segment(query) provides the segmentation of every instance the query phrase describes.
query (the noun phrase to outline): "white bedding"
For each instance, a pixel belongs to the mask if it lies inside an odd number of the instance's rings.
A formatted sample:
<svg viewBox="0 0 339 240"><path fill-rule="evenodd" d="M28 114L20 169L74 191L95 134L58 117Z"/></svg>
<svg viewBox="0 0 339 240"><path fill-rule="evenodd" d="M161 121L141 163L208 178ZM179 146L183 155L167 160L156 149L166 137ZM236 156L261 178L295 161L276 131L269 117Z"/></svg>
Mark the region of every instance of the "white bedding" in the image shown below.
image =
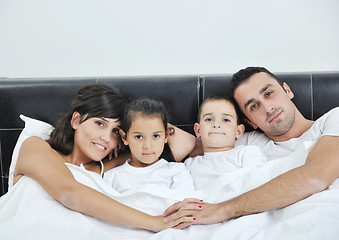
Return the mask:
<svg viewBox="0 0 339 240"><path fill-rule="evenodd" d="M315 194L304 200L282 209L246 216L212 225L195 225L182 230L170 229L154 234L145 230L136 229L106 222L75 212L64 207L49 196L39 184L32 179L25 176L5 195L0 198L0 235L2 239L118 239L252 239L339 239L339 180L335 181L328 190ZM192 192L181 192L173 190L151 188L146 185L141 188L132 190L121 194L115 191L101 179L99 175L73 165L67 165L77 180L108 195L117 200L153 215L160 215L171 204L186 197L194 197L202 199L206 202L217 202L227 200L262 184L280 174L303 164L300 159L304 159L312 144L308 143L290 156L285 158L271 161L267 164L252 168L243 168L221 177L213 182L204 190Z"/></svg>

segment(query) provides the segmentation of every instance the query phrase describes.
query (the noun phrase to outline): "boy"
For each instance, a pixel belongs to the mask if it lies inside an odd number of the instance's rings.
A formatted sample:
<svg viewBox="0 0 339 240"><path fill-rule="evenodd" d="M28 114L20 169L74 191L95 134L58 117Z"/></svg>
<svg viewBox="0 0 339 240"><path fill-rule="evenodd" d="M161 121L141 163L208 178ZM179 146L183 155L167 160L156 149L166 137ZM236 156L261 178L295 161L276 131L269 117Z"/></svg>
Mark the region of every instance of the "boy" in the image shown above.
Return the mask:
<svg viewBox="0 0 339 240"><path fill-rule="evenodd" d="M199 110L198 117L198 121L194 126L194 130L197 137L201 139L204 155L186 159L185 164L190 171L193 177L195 186L197 190L201 189L212 180L226 173L239 168L255 166L267 162L266 156L262 153L258 147L252 146L239 146L234 149L235 140L241 137L244 132L244 125L240 123L236 108L233 100L226 95L218 94L214 94L207 98L202 104Z"/></svg>

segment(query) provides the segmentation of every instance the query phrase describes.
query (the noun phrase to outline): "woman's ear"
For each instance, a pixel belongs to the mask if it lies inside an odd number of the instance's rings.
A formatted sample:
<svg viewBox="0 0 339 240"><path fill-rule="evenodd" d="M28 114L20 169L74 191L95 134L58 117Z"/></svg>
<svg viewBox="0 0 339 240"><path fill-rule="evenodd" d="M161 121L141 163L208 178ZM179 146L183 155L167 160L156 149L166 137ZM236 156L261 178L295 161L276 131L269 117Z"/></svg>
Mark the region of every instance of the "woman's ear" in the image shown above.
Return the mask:
<svg viewBox="0 0 339 240"><path fill-rule="evenodd" d="M124 144L124 145L128 145L127 135L126 134L122 129L119 129L119 133Z"/></svg>
<svg viewBox="0 0 339 240"><path fill-rule="evenodd" d="M78 112L74 112L71 119L71 125L74 130L78 128L77 127L80 125L80 114Z"/></svg>
<svg viewBox="0 0 339 240"><path fill-rule="evenodd" d="M199 123L195 123L194 126L194 130L196 137L201 137L200 132L200 124Z"/></svg>

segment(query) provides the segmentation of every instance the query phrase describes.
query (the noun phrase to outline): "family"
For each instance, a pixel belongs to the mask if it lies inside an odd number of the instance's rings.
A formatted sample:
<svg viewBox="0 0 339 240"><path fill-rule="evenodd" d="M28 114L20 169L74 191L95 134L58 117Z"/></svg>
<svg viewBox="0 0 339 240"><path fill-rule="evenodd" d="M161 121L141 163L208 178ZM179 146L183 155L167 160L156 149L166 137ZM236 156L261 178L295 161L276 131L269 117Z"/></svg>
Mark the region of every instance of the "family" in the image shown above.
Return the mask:
<svg viewBox="0 0 339 240"><path fill-rule="evenodd" d="M294 94L287 84L279 81L275 75L263 67L247 67L234 74L232 80L232 97L221 94L214 94L205 99L199 110L194 130L196 137L170 124L166 108L161 102L144 98L137 99L128 103L118 89L102 83L87 84L80 89L72 104L71 109L56 122L50 139L46 141L38 137L30 137L22 144L13 177L14 185L24 176L28 176L36 181L53 198L67 208L102 220L155 232L170 228L182 229L191 225L219 223L233 218L282 208L300 201L326 189L339 177L339 137L339 107L330 111L316 121L307 120L292 102ZM137 186L146 185L188 191L203 189L210 181L225 173L241 168L262 165L275 159L287 156L295 151L300 144L308 141L316 142L302 165L279 176L258 187L229 200L216 203L210 203L194 198L187 198L177 202L163 211L162 215L151 215L128 206L76 181L69 169L69 165L81 166L103 178L116 191L123 193ZM245 133L245 127L240 121L243 116L248 124L257 130ZM169 157L163 152L167 145L172 150ZM118 151L127 147L130 151Z"/></svg>

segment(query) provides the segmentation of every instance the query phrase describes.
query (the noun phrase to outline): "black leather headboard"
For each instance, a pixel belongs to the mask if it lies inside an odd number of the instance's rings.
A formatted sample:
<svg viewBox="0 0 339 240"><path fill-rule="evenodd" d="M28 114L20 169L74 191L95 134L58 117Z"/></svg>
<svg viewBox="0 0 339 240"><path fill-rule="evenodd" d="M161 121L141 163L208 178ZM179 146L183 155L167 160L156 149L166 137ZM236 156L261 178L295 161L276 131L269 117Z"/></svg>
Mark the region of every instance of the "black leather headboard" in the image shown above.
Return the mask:
<svg viewBox="0 0 339 240"><path fill-rule="evenodd" d="M0 190L0 196L7 192L8 172L12 154L16 141L25 123L18 117L21 114L50 123L54 122L59 113L67 109L80 86L86 83L100 81L108 83L117 87L128 96L133 97L146 96L163 101L166 105L171 115L171 122L176 125L192 133L199 106L204 98L215 92L228 92L231 74L223 75L199 75L177 76L153 76L131 77L107 77L85 78L50 78L28 79L0 79L0 171L1 175ZM314 73L276 73L277 77L288 83L295 95L294 102L307 119L315 119L334 107L339 106L339 72L316 72Z"/></svg>

